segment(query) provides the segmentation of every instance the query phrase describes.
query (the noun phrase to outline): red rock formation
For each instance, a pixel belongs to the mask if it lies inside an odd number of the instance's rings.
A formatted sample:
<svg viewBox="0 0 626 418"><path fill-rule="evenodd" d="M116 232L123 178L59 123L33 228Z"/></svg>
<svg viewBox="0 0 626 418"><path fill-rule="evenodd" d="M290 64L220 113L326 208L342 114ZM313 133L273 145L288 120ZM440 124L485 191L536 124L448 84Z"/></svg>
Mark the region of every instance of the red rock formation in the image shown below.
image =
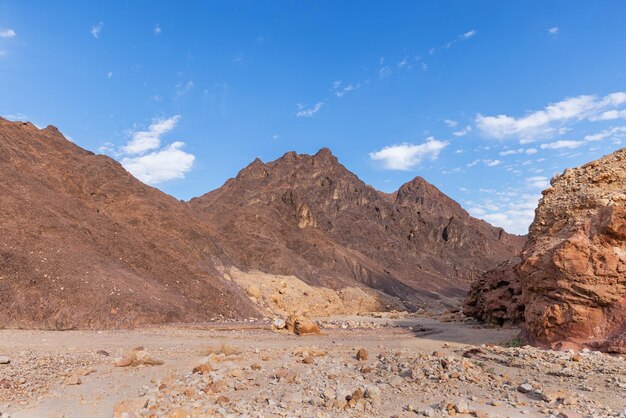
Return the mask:
<svg viewBox="0 0 626 418"><path fill-rule="evenodd" d="M40 130L30 123L10 122L0 119L0 328L45 328L49 329L129 327L141 324L188 321L206 321L221 315L238 318L255 314L255 309L239 288L218 278L211 259L223 255L214 230L206 224L194 219L194 212L185 204L135 179L112 159L83 150L63 137L56 128L50 126Z"/></svg>
<svg viewBox="0 0 626 418"><path fill-rule="evenodd" d="M525 306L525 331L531 343L555 348L584 347L626 353L626 148L612 154L578 168L570 169L552 179L552 187L544 191L522 255L522 263L519 269Z"/></svg>

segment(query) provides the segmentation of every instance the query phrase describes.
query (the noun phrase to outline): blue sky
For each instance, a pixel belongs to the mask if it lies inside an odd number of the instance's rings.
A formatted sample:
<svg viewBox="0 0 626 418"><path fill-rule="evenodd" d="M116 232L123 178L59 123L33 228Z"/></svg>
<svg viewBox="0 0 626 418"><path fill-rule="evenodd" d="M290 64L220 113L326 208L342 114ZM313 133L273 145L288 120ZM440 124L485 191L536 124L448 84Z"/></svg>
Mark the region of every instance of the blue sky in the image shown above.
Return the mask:
<svg viewBox="0 0 626 418"><path fill-rule="evenodd" d="M344 165L378 190L391 191L420 174L477 216L513 232L525 234L541 191L553 174L621 148L626 134L626 4L622 1L473 1L366 1L257 1L157 1L57 2L0 0L0 115L15 120L29 120L39 126L54 125L80 146L115 157L139 178L179 198L188 199L218 187L256 157L268 162L291 150L312 154L322 147L330 147Z"/></svg>

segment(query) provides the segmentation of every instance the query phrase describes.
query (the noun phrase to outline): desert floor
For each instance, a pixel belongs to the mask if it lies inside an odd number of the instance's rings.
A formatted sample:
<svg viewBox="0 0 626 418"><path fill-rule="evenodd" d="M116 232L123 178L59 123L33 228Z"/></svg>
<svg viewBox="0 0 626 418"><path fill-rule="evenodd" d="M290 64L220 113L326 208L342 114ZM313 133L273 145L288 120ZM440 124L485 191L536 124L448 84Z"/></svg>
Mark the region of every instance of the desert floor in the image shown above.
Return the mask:
<svg viewBox="0 0 626 418"><path fill-rule="evenodd" d="M427 317L383 318L363 317L334 317L321 319L323 335L299 336L272 329L270 323L221 324L172 326L124 331L38 331L0 330L0 359L10 363L0 365L0 417L7 417L260 416L481 416L507 417L526 416L626 416L626 359L594 352L555 352L526 347L508 347L515 344L516 329L493 329L462 321L442 322ZM357 359L358 349L366 349L367 359Z"/></svg>

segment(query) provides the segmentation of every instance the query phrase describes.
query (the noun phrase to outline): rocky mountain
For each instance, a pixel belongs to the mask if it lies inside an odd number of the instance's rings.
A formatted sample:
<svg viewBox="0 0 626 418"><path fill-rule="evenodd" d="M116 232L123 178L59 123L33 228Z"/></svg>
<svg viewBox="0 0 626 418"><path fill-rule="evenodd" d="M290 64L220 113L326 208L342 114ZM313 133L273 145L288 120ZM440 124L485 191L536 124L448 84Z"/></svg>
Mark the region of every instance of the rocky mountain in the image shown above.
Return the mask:
<svg viewBox="0 0 626 418"><path fill-rule="evenodd" d="M520 319L518 312L523 309L525 336L532 344L560 349L585 347L613 352L626 352L626 148L612 154L577 168L569 169L552 179L550 188L544 191L518 265L512 264L502 269L490 272L472 288L465 305L465 313L493 322ZM501 306L508 306L508 311L502 312ZM503 319L493 321L494 316Z"/></svg>
<svg viewBox="0 0 626 418"><path fill-rule="evenodd" d="M0 119L0 328L45 328L50 329L126 327L150 323L204 321L221 316L238 318L255 314L256 309L238 287L219 278L212 264L223 254L215 229L197 219L188 205L138 181L112 159L86 151L67 140L52 125L42 130L29 123L11 122Z"/></svg>
<svg viewBox="0 0 626 418"><path fill-rule="evenodd" d="M400 298L407 307L441 308L458 305L470 282L487 270L518 253L524 238L511 235L480 220L473 218L454 201L419 176L392 194L382 193L365 184L338 162L328 149L323 149L313 156L288 153L275 161L266 164L257 159L218 189L190 201L190 206L215 228L227 243L226 258L235 262L238 268L258 270L275 274L296 276L310 284L338 289L356 283L378 289Z"/></svg>
<svg viewBox="0 0 626 418"><path fill-rule="evenodd" d="M137 180L111 158L86 151L64 138L54 126L40 129L29 123L0 120L0 318L0 327L61 329L80 328L126 328L144 324L204 321L221 318L245 318L277 309L289 311L295 300L314 300L324 312L324 300L337 300L336 312L385 308L444 308L457 305L471 280L519 251L523 239L469 216L459 205L420 177L402 186L395 194L384 194L366 185L339 163L327 148L313 156L288 153L268 165L256 160L220 188L190 202L179 201ZM261 292L269 286L284 296L281 300ZM300 298L298 289L309 289ZM316 292L318 288L337 292Z"/></svg>

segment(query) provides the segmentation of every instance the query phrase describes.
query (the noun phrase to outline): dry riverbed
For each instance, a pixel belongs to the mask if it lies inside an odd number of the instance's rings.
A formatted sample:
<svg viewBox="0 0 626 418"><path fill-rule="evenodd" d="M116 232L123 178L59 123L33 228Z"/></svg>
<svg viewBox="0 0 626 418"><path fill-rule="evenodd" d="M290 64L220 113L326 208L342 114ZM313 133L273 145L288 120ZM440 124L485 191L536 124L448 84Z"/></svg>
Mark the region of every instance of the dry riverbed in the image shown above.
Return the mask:
<svg viewBox="0 0 626 418"><path fill-rule="evenodd" d="M514 342L515 330L492 329L465 322L441 322L428 318L406 318L334 317L321 320L323 335L298 337L285 331L274 331L268 323L222 324L155 328L126 331L0 331L0 376L0 417L112 417L295 416L316 417L355 416L371 417L458 416L498 417L534 416L553 417L626 417L626 358L593 352L554 352L525 347L508 347L506 343Z"/></svg>

